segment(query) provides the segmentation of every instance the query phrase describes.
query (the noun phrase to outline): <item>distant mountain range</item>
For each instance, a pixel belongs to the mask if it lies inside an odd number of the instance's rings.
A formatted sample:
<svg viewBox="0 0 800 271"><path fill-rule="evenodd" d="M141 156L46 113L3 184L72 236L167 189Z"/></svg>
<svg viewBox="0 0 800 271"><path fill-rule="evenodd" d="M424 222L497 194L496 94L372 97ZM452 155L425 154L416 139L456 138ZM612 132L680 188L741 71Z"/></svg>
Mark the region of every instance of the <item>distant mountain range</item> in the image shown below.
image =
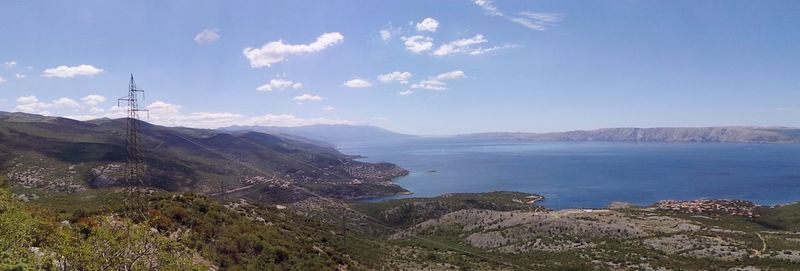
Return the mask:
<svg viewBox="0 0 800 271"><path fill-rule="evenodd" d="M224 190L235 196L263 198L280 201L296 200L302 197L296 187L301 187L330 197L349 198L388 195L407 191L390 182L395 177L407 174L405 170L389 163L367 163L354 160L331 147L285 137L250 131L234 132L176 127L166 127L140 122L142 152L146 168L145 185L172 191L188 191L211 194ZM14 186L23 190L72 193L91 189L124 186L125 140L126 119L101 119L84 121L22 113L0 112L0 174L7 176Z"/></svg>
<svg viewBox="0 0 800 271"><path fill-rule="evenodd" d="M482 133L458 135L459 138L528 141L597 141L620 142L663 142L667 143L688 142L707 143L714 142L737 143L800 143L800 129L783 127L753 127L736 126L732 127L670 128L608 128L593 130L582 130L563 132L541 133L525 133L503 132Z"/></svg>
<svg viewBox="0 0 800 271"><path fill-rule="evenodd" d="M373 126L349 125L312 125L308 126L288 127L262 126L231 126L217 129L223 131L253 131L279 135L293 138L298 140L309 139L313 141L317 141L326 142L332 144L374 142L415 138L416 136L397 133L389 130Z"/></svg>

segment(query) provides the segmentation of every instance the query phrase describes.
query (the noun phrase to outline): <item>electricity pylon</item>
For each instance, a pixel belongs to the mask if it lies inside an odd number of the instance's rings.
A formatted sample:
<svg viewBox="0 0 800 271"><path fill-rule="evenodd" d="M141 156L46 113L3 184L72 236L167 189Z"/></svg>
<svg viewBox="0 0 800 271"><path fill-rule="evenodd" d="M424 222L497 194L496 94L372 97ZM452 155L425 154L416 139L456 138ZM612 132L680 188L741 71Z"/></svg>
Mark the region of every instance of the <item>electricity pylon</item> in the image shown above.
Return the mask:
<svg viewBox="0 0 800 271"><path fill-rule="evenodd" d="M144 90L138 89L135 83L133 75L131 73L128 92L127 96L118 99L118 107L121 102L127 102L126 137L126 158L125 179L126 185L132 188L144 185L144 168L143 159L141 155L139 127L140 122L139 117L139 112L149 112L145 109L140 109L138 103L138 94L141 93L144 100Z"/></svg>

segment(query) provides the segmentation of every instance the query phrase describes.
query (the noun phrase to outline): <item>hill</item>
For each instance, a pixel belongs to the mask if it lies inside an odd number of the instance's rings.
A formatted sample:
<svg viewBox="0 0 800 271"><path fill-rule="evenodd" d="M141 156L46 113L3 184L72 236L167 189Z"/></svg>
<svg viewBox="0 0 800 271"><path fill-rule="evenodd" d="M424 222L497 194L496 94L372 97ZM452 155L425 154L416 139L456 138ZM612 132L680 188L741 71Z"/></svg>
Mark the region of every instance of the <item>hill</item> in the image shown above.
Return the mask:
<svg viewBox="0 0 800 271"><path fill-rule="evenodd" d="M187 191L205 194L217 194L222 190L235 197L252 198L280 202L298 200L308 196L305 190L336 198L354 198L394 194L406 191L391 182L393 178L406 174L405 170L389 163L368 163L356 161L332 148L279 136L256 132L229 133L212 130L160 126L142 122L140 126L142 150L146 168L145 185L169 191ZM125 160L125 119L102 119L83 122L70 119L19 113L0 112L0 173L8 177L16 191L73 193L100 188L122 186L122 171Z"/></svg>
<svg viewBox="0 0 800 271"><path fill-rule="evenodd" d="M462 138L527 141L598 141L621 142L696 142L701 143L714 142L737 143L800 143L800 129L783 127L701 127L699 128L608 128L593 130L580 130L564 132L542 133L521 133L503 132L483 133L458 135Z"/></svg>
<svg viewBox="0 0 800 271"><path fill-rule="evenodd" d="M361 142L375 142L415 138L415 136L397 133L392 131L373 126L349 125L312 125L308 126L288 127L260 126L232 126L218 129L224 131L252 131L276 134L292 137L301 137L316 141L326 142L332 144L337 144Z"/></svg>

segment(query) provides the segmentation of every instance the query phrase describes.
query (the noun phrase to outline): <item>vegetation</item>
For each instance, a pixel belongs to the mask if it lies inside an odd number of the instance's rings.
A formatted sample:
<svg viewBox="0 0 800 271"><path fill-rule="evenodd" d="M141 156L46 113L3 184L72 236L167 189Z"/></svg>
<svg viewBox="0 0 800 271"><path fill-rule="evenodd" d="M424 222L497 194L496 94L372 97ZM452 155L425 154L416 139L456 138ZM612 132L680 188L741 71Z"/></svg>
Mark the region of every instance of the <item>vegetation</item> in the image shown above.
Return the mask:
<svg viewBox="0 0 800 271"><path fill-rule="evenodd" d="M517 192L498 191L486 193L455 193L433 198L412 198L387 201L355 204L355 208L372 217L379 219L392 226L408 226L455 211L472 208L502 211L523 210L537 211L545 208L528 203L532 197L540 197L539 195Z"/></svg>
<svg viewBox="0 0 800 271"><path fill-rule="evenodd" d="M4 233L0 241L0 270L60 269L95 270L150 270L154 268L162 270L204 270L213 265L228 270L321 270L334 269L338 266L353 265L351 260L337 247L340 238L331 233L329 226L273 208L234 202L225 207L212 199L191 194L183 195L159 194L148 197L147 210L141 216L138 209L122 204L102 207L84 199L85 208L76 208L65 205L60 206L23 204L11 199L8 190L5 186L0 192L0 230ZM91 197L99 202L104 202L111 198L123 199L124 194L110 192L100 197ZM58 216L71 217L63 222L55 221ZM54 202L63 202L62 198Z"/></svg>
<svg viewBox="0 0 800 271"><path fill-rule="evenodd" d="M239 191L256 199L262 194L271 192L270 187L281 187L287 184L306 187L327 196L339 198L349 198L395 194L406 190L389 182L392 178L406 174L406 170L389 163L368 163L357 161L329 146L318 145L299 139L253 132L224 132L202 129L165 127L142 122L140 127L142 148L146 171L145 182L147 186L175 192L218 193L220 189ZM32 193L52 192L73 193L100 188L119 187L123 185L121 166L124 162L125 119L101 119L83 122L69 119L21 113L0 112L0 173L7 176L19 187L36 188ZM294 201L308 196L291 190L269 197L271 201L282 202Z"/></svg>
<svg viewBox="0 0 800 271"><path fill-rule="evenodd" d="M194 258L194 251L188 249L177 241L157 232L153 232L144 224L137 224L128 219L110 215L80 217L76 224L56 223L54 214L45 209L23 205L11 199L7 187L1 187L0 192L0 232L4 233L0 241L0 270L66 269L89 270L149 270L153 268L165 269L205 270L209 265Z"/></svg>
<svg viewBox="0 0 800 271"><path fill-rule="evenodd" d="M773 229L800 232L800 203L789 204L772 208L768 208L763 211L763 215L756 220L760 224Z"/></svg>

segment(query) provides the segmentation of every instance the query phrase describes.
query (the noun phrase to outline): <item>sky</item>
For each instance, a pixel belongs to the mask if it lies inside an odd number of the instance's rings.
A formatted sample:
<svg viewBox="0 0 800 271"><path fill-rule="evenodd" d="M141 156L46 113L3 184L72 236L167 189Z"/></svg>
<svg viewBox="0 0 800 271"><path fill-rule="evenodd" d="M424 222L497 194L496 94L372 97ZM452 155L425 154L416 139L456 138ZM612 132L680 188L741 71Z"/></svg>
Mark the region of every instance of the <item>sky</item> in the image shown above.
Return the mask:
<svg viewBox="0 0 800 271"><path fill-rule="evenodd" d="M119 107L116 100L126 94L130 73L146 94L140 104L151 111L143 119L162 125L213 128L236 125L294 126L316 124L366 124L410 134L439 135L495 131L543 132L610 127L718 126L739 125L800 127L800 1L705 1L685 0L663 1L515 1L509 0L383 1L96 1L1 1L0 6L0 111L16 111L81 119L124 116L125 107Z"/></svg>

